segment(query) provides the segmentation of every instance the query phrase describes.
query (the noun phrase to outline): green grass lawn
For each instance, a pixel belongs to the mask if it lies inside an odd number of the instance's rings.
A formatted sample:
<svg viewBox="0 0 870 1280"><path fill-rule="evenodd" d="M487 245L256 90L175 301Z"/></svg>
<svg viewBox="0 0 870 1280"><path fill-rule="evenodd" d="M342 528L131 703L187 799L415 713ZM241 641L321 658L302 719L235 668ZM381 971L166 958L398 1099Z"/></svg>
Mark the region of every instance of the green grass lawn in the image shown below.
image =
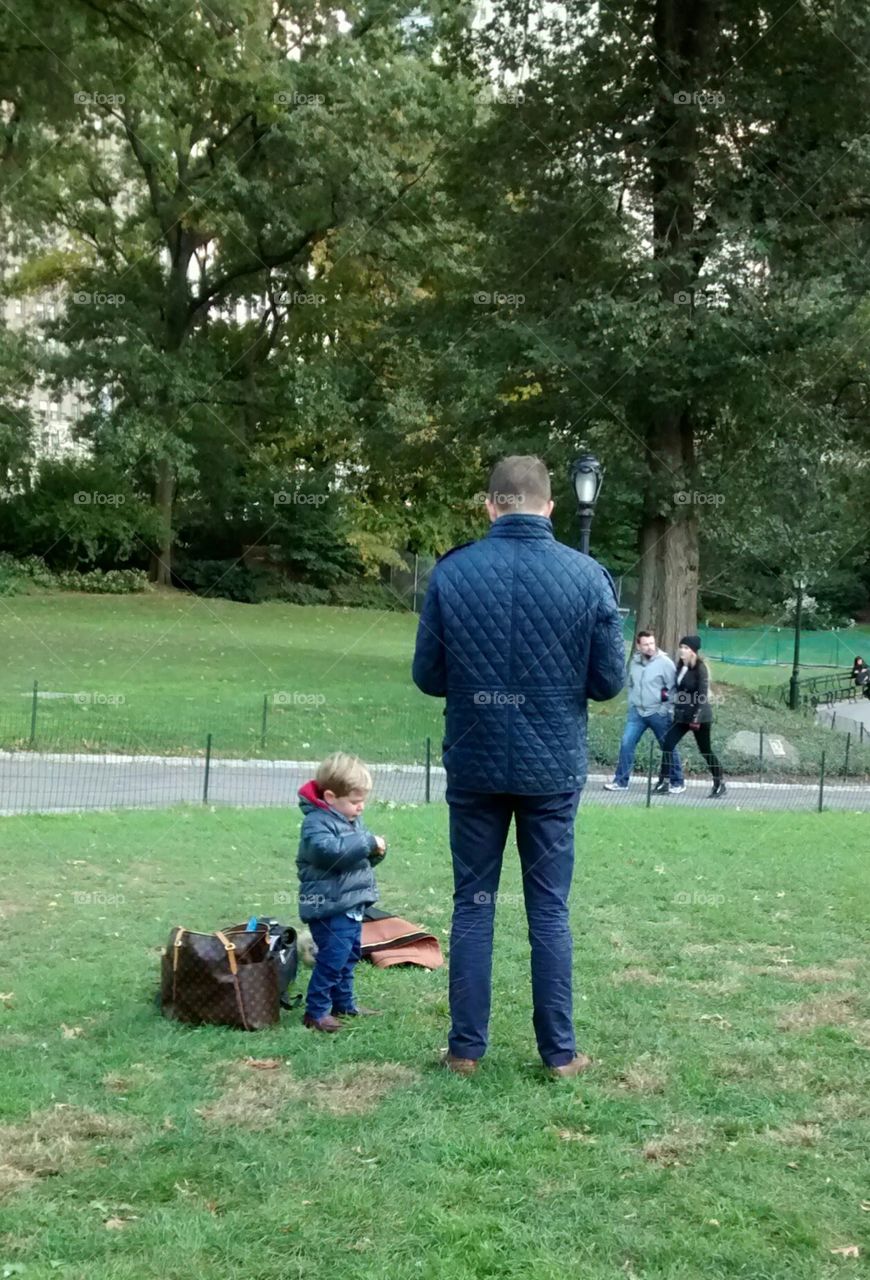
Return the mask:
<svg viewBox="0 0 870 1280"><path fill-rule="evenodd" d="M442 703L418 693L409 676L417 622L412 614L278 604L247 605L168 592L126 596L97 596L43 593L0 599L0 641L5 659L0 675L0 747L171 753L203 752L210 732L214 754L309 759L339 748L355 751L374 762L421 763L429 736L436 760L442 735ZM800 771L816 777L821 750L829 751L829 768L841 769L845 740L781 708L757 708L750 690L787 679L787 668L754 668L713 661L713 686L724 695L714 739L727 773L754 772L755 758L728 754L727 739L740 728L782 735L794 742L801 754ZM614 767L625 713L625 694L609 703L591 706L589 740L592 765ZM853 743L849 762L852 775L870 776L870 740L863 750ZM33 726L31 690L35 679L41 692ZM690 770L704 770L692 749L686 753Z"/></svg>
<svg viewBox="0 0 870 1280"><path fill-rule="evenodd" d="M257 911L289 917L298 815L277 811L197 810L6 819L0 827L3 933L0 1009L0 1270L4 1276L82 1280L274 1280L276 1276L353 1280L478 1280L482 1277L605 1280L819 1280L864 1272L868 1248L870 1122L866 819L859 816L591 810L581 812L573 907L579 1040L599 1065L579 1082L550 1082L538 1071L530 1020L527 948L515 856L509 856L498 914L492 1051L472 1081L449 1076L432 1065L447 1033L447 972L361 970L358 991L386 1015L327 1039L305 1031L294 1013L278 1029L257 1034L170 1025L153 1009L159 950L175 923L207 930ZM372 805L369 818L392 846L379 874L383 903L444 933L450 917L445 809ZM249 1067L248 1056L280 1060L273 1071ZM831 1252L854 1244L862 1251L858 1261Z"/></svg>

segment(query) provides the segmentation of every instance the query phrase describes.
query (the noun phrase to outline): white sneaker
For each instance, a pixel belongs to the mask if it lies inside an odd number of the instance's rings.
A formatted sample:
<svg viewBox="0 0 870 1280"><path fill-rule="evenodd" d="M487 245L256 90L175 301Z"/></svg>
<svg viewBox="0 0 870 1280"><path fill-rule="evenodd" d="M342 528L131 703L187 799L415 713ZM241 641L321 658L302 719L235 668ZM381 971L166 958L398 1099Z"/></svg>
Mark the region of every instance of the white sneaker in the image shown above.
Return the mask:
<svg viewBox="0 0 870 1280"><path fill-rule="evenodd" d="M671 784L669 788L669 794L674 795L683 793L687 790L685 784Z"/></svg>
<svg viewBox="0 0 870 1280"><path fill-rule="evenodd" d="M623 785L612 781L604 784L604 789L610 791L617 791L628 790L628 785Z"/></svg>

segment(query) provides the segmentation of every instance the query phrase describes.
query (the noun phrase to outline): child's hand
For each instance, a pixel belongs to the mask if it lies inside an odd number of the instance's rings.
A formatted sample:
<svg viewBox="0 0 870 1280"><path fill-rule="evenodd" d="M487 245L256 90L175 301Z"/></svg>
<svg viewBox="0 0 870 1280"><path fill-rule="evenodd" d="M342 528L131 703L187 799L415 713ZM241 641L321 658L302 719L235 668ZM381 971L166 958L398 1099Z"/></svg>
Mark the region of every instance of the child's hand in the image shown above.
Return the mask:
<svg viewBox="0 0 870 1280"><path fill-rule="evenodd" d="M386 853L386 843L383 837L375 836L375 848L369 855L369 860L372 865L376 865L382 861Z"/></svg>
<svg viewBox="0 0 870 1280"><path fill-rule="evenodd" d="M386 852L386 842L382 836L376 836L375 838L378 852L383 856Z"/></svg>

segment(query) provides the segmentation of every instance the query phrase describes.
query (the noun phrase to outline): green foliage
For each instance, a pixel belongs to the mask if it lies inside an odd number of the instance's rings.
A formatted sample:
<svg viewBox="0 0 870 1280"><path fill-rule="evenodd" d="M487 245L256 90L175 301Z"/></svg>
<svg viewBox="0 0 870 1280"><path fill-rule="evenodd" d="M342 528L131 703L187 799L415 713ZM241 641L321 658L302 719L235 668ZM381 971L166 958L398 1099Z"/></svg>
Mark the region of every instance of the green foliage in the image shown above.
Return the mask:
<svg viewBox="0 0 870 1280"><path fill-rule="evenodd" d="M252 603L265 598L265 584L271 575L253 570L233 560L180 560L177 570L179 584L199 595L218 596L244 603Z"/></svg>
<svg viewBox="0 0 870 1280"><path fill-rule="evenodd" d="M155 515L126 475L111 463L84 459L58 460L44 459L26 485L0 502L0 535L5 546L22 557L38 548L51 566L73 569L81 565L112 565L128 559L141 559L155 530Z"/></svg>
<svg viewBox="0 0 870 1280"><path fill-rule="evenodd" d="M338 605L346 607L400 611L406 606L387 588L373 582L349 579L324 587L310 582L294 580L274 570L247 566L231 560L185 560L180 560L177 572L179 584L199 595L215 596L244 603L274 601L302 605Z"/></svg>
<svg viewBox="0 0 870 1280"><path fill-rule="evenodd" d="M18 560L7 553L0 553L0 595L17 595L32 589L73 591L94 594L127 594L145 591L149 585L147 575L144 571L135 569L113 569L106 571L98 569L86 572L64 569L52 571L41 557L31 556Z"/></svg>

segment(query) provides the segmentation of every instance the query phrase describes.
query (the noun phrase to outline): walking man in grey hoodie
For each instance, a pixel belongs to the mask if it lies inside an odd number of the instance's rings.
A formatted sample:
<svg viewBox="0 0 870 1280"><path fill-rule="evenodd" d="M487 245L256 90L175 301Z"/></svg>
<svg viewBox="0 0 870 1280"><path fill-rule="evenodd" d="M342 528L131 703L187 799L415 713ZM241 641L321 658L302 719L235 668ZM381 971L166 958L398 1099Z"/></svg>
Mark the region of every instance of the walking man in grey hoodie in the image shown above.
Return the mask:
<svg viewBox="0 0 870 1280"><path fill-rule="evenodd" d="M628 665L628 714L622 738L614 781L605 784L605 789L612 791L626 790L629 786L634 758L639 741L647 729L653 732L660 746L663 742L671 721L670 699L675 686L675 664L665 652L658 649L654 634L649 631L638 631L636 638L635 652ZM673 751L671 758L669 794L679 794L686 790L678 751Z"/></svg>

